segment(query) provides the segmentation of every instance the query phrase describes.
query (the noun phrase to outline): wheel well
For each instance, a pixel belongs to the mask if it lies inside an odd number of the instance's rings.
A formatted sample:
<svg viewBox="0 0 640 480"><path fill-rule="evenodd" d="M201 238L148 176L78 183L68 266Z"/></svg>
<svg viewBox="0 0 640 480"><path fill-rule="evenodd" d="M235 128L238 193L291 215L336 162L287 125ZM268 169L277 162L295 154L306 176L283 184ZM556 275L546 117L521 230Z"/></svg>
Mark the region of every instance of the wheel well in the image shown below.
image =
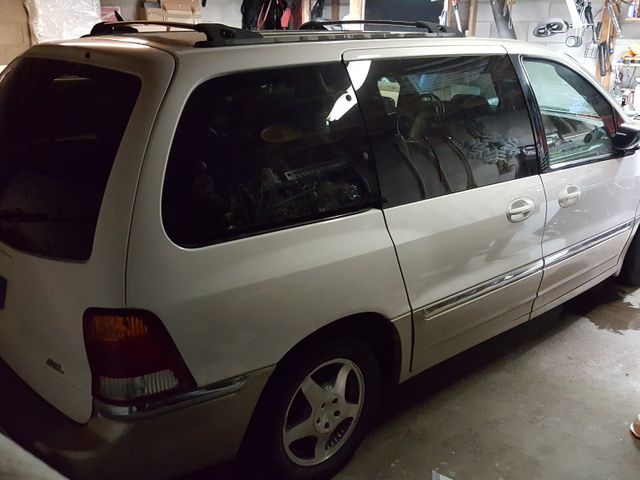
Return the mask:
<svg viewBox="0 0 640 480"><path fill-rule="evenodd" d="M381 381L388 386L399 383L402 356L401 341L396 329L390 320L377 313L361 313L342 318L327 325L314 332L299 342L282 358L278 364L286 363L289 358L297 355L311 346L321 344L325 341L329 341L337 336L354 338L365 341L373 351L377 359L381 374Z"/></svg>
<svg viewBox="0 0 640 480"><path fill-rule="evenodd" d="M268 396L279 367L299 355L304 355L304 351L336 338L335 336L355 338L365 341L371 348L377 360L380 369L382 385L391 386L399 382L402 358L402 354L400 337L392 322L383 316L375 313L361 313L340 319L320 328L299 342L284 355L279 362L274 373L267 383L261 394L246 431L240 449L240 454L245 455L249 446L255 439L256 426L264 414L265 403L264 398Z"/></svg>

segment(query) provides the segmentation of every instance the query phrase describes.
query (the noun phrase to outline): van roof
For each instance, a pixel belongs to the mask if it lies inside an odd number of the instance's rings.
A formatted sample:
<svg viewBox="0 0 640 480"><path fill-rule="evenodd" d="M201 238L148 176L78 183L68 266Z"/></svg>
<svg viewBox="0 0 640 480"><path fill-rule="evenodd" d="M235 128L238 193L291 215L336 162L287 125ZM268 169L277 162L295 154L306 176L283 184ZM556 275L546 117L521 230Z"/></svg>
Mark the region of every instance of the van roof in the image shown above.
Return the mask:
<svg viewBox="0 0 640 480"><path fill-rule="evenodd" d="M434 23L419 21L412 22L389 20L344 20L340 21L314 21L305 23L297 30L260 31L241 29L217 23L206 23L192 24L173 22L141 21L111 22L97 23L86 37L110 35L137 34L140 28L156 30L163 29L167 31L174 29L198 32L207 38L194 41L192 46L196 48L209 48L225 46L236 46L253 44L290 43L331 40L389 38L422 38L461 37L462 33ZM363 29L353 30L350 26L359 26ZM365 30L366 26L376 27L373 29Z"/></svg>
<svg viewBox="0 0 640 480"><path fill-rule="evenodd" d="M251 47L262 48L277 45L281 47L314 43L332 43L339 49L355 49L388 46L400 47L410 45L429 45L444 42L448 45L487 45L502 46L510 53L540 55L551 57L559 56L540 46L516 40L504 39L493 39L473 37L465 38L458 32L453 32L437 25L424 22L414 22L417 28L412 31L322 30L318 27L319 22L311 22L312 27L303 30L257 31L244 30L220 24L199 24L195 25L166 22L152 22L137 21L133 22L104 23L97 24L89 35L77 40L67 40L63 42L51 42L55 45L90 47L94 43L96 47L105 46L106 41L112 45L132 43L156 48L178 56L186 54L198 54L228 48ZM405 27L413 25L413 22L388 22L401 25Z"/></svg>

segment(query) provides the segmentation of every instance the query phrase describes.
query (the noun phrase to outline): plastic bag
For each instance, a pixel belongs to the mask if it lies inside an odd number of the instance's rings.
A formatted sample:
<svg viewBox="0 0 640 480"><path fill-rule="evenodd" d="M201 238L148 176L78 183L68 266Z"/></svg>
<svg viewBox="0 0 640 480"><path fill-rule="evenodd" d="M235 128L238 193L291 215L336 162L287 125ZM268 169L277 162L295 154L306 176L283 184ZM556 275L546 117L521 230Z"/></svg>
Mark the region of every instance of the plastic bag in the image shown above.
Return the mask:
<svg viewBox="0 0 640 480"><path fill-rule="evenodd" d="M24 3L28 13L33 44L51 41L73 39L89 33L95 24L101 22L101 7L100 0L25 0Z"/></svg>

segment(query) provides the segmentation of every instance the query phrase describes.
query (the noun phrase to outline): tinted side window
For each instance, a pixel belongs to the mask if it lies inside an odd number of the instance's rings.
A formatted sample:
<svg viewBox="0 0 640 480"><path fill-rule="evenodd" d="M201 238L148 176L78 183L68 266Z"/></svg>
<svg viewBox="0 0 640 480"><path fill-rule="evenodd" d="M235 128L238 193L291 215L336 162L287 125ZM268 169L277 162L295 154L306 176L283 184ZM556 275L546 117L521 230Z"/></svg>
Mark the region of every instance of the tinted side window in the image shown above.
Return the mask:
<svg viewBox="0 0 640 480"><path fill-rule="evenodd" d="M541 112L549 149L549 162L552 166L569 161L582 160L614 153L611 137L615 132L615 121L612 108L605 98L586 80L571 70L561 65L541 60L525 60L525 67Z"/></svg>
<svg viewBox="0 0 640 480"><path fill-rule="evenodd" d="M379 173L384 205L389 207L527 176L537 172L533 133L523 94L510 61L506 56L484 57L465 57L438 57L350 62L349 72L360 72L368 68L367 77L357 92L372 139L373 152Z"/></svg>
<svg viewBox="0 0 640 480"><path fill-rule="evenodd" d="M189 99L179 124L170 155L163 192L163 219L166 231L172 240L183 246L194 247L365 209L378 201L377 182L359 110L344 67L339 63L234 74L211 80L198 87Z"/></svg>
<svg viewBox="0 0 640 480"><path fill-rule="evenodd" d="M22 58L10 66L0 84L0 240L17 249L37 255L61 259L85 261L90 258L102 200L115 158L141 88L141 80L135 76L103 68L63 61L35 58Z"/></svg>

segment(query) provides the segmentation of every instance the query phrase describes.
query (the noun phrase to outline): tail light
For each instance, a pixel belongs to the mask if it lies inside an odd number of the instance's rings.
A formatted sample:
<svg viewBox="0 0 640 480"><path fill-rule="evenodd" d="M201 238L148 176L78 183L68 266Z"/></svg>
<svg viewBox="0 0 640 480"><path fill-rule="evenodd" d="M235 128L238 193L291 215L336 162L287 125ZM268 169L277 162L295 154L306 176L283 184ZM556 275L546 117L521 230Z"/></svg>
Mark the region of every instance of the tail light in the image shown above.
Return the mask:
<svg viewBox="0 0 640 480"><path fill-rule="evenodd" d="M92 308L85 311L83 323L85 346L92 374L92 388L94 397L113 404L126 405L141 404L195 388L195 383L175 345L161 321L151 312L134 309L104 309Z"/></svg>

